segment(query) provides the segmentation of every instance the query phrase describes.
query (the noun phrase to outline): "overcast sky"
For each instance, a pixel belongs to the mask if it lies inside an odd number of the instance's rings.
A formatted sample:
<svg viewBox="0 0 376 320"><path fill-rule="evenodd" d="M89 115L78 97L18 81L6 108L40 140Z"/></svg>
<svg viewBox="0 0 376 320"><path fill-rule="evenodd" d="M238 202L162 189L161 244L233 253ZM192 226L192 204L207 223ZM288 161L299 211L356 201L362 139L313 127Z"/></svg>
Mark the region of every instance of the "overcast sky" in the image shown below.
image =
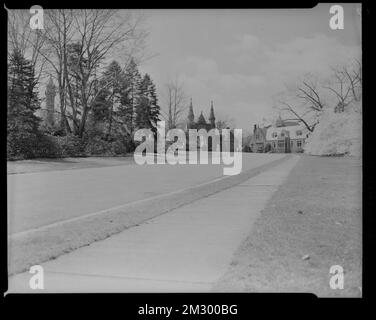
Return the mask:
<svg viewBox="0 0 376 320"><path fill-rule="evenodd" d="M361 40L360 18L356 8L361 5L344 4L344 30L330 30L329 25L330 13L328 4L322 4L313 9L279 10L151 10L144 11L147 17L146 24L150 32L147 42L149 52L156 54L153 58L143 63L140 68L143 73L148 72L156 83L162 106L165 83L177 76L184 85L186 94L193 99L195 116L202 110L207 117L210 106L210 101L213 100L216 113L233 117L238 128L249 129L255 123L272 114L273 95L284 90L285 84L294 83L297 78L308 72L323 75L329 72L329 67L360 56Z"/></svg>

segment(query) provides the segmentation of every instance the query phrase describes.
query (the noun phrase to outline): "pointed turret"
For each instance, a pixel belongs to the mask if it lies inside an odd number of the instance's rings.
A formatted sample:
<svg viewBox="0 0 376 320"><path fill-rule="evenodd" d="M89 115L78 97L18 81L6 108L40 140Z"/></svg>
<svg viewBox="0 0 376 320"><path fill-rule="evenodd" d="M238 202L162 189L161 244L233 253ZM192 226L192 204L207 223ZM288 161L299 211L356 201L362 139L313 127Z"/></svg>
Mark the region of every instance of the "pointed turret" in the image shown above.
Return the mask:
<svg viewBox="0 0 376 320"><path fill-rule="evenodd" d="M211 105L210 112L209 120L212 128L215 128L215 118L213 105L213 101L211 101Z"/></svg>
<svg viewBox="0 0 376 320"><path fill-rule="evenodd" d="M192 97L190 100L190 103L188 115L188 124L189 126L193 124L194 124L194 115L193 110Z"/></svg>

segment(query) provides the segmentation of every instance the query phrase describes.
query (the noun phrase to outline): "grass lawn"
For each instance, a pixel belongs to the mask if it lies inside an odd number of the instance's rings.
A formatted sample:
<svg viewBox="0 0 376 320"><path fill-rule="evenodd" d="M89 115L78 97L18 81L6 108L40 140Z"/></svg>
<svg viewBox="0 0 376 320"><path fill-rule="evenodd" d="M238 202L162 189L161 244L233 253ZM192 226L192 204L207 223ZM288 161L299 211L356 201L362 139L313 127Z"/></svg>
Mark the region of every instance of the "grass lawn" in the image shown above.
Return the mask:
<svg viewBox="0 0 376 320"><path fill-rule="evenodd" d="M98 167L111 166L130 164L134 163L133 154L123 157L88 157L66 158L37 159L23 160L11 161L7 161L7 174L18 174L36 172L67 170Z"/></svg>
<svg viewBox="0 0 376 320"><path fill-rule="evenodd" d="M291 173L286 181L273 196L252 229L248 238L240 247L235 254L229 270L214 286L213 291L281 292L311 292L319 296L338 296L361 297L362 275L362 227L361 204L361 160L343 157L325 157L303 156ZM341 265L344 270L344 290L332 290L329 285L330 274L329 270L332 265Z"/></svg>

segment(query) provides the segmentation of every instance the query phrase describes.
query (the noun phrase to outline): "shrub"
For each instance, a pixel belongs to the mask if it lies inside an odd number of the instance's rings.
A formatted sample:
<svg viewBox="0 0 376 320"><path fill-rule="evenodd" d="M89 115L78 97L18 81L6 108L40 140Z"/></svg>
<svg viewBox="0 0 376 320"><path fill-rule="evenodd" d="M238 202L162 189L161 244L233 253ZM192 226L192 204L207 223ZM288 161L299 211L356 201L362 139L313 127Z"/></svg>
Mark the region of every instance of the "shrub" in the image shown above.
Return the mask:
<svg viewBox="0 0 376 320"><path fill-rule="evenodd" d="M37 139L35 135L31 135L27 132L19 131L13 131L7 134L7 159L12 160L24 159L34 157L34 153L35 151L33 147L36 143Z"/></svg>
<svg viewBox="0 0 376 320"><path fill-rule="evenodd" d="M94 137L90 139L89 139L85 147L85 153L88 155L106 155L111 154L111 147L109 143L110 142L105 141L99 137Z"/></svg>
<svg viewBox="0 0 376 320"><path fill-rule="evenodd" d="M61 157L61 150L53 137L42 133L32 134L28 132L14 132L7 135L7 160L19 160L33 158L38 158Z"/></svg>
<svg viewBox="0 0 376 320"><path fill-rule="evenodd" d="M110 142L98 135L86 136L82 138L73 135L59 136L52 135L45 132L32 135L28 132L17 131L8 134L7 139L7 160L18 160L36 158L53 158L76 157L83 157L93 155L111 156L118 155L123 155L134 150L134 146L133 141L121 136L116 136Z"/></svg>
<svg viewBox="0 0 376 320"><path fill-rule="evenodd" d="M86 152L85 152L87 141L85 138L81 138L77 136L71 135L67 135L65 136L60 136L54 137L58 146L61 150L61 157L79 157L86 156Z"/></svg>
<svg viewBox="0 0 376 320"><path fill-rule="evenodd" d="M123 142L125 141L117 140L112 143L112 148L115 155L124 155L129 151L131 150L130 146L126 145L128 144Z"/></svg>
<svg viewBox="0 0 376 320"><path fill-rule="evenodd" d="M35 152L34 156L40 158L52 158L61 157L62 155L62 150L56 140L56 137L49 135L44 134L40 134L36 143L35 148Z"/></svg>

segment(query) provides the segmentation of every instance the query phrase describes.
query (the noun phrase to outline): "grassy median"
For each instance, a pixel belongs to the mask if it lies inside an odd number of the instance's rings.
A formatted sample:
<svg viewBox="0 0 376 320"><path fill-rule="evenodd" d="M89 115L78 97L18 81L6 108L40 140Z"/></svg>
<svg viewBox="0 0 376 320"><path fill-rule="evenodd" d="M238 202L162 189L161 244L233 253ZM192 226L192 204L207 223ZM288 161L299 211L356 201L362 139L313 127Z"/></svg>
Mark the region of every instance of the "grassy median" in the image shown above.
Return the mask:
<svg viewBox="0 0 376 320"><path fill-rule="evenodd" d="M228 272L214 285L214 291L282 292L311 292L319 296L361 296L362 252L361 182L361 160L348 157L325 157L303 156L284 183L273 196L250 232L249 236L236 252ZM332 290L329 285L330 275L329 270L332 265L341 265L344 270L344 290Z"/></svg>

